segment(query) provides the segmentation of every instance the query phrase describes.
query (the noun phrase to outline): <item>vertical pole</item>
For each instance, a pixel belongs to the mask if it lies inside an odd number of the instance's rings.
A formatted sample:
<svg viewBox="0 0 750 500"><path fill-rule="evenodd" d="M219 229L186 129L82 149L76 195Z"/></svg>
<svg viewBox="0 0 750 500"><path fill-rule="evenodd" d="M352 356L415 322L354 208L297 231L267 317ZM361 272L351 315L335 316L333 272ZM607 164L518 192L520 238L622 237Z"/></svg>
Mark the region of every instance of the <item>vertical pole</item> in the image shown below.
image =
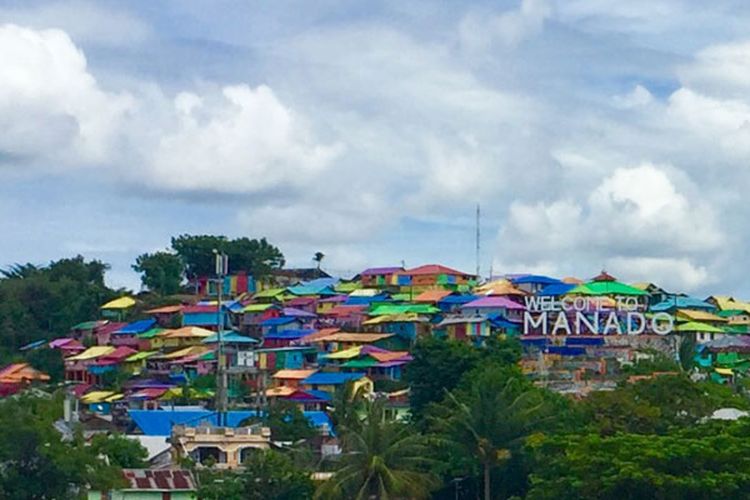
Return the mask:
<svg viewBox="0 0 750 500"><path fill-rule="evenodd" d="M480 270L480 206L481 205L477 204L476 211L476 279L479 280Z"/></svg>
<svg viewBox="0 0 750 500"><path fill-rule="evenodd" d="M216 255L217 293L217 334L218 348L217 369L216 400L217 420L220 427L225 425L227 406L227 384L224 349L223 335L224 321L223 323L222 304L223 278L227 271L228 264L226 255L215 251Z"/></svg>

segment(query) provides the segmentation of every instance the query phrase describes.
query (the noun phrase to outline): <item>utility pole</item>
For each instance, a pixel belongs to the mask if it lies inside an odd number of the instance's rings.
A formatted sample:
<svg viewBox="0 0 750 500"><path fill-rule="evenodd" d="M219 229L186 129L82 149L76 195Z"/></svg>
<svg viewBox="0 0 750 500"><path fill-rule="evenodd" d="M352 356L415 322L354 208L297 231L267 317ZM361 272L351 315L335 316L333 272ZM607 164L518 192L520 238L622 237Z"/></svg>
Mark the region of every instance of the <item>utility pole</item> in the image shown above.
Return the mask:
<svg viewBox="0 0 750 500"><path fill-rule="evenodd" d="M217 338L218 344L217 367L216 394L216 409L218 416L217 420L220 427L226 425L227 399L227 379L223 337L224 321L222 307L222 297L224 277L228 274L228 256L214 249L217 280Z"/></svg>
<svg viewBox="0 0 750 500"><path fill-rule="evenodd" d="M481 205L477 204L476 209L476 277L479 281L480 273L480 206Z"/></svg>

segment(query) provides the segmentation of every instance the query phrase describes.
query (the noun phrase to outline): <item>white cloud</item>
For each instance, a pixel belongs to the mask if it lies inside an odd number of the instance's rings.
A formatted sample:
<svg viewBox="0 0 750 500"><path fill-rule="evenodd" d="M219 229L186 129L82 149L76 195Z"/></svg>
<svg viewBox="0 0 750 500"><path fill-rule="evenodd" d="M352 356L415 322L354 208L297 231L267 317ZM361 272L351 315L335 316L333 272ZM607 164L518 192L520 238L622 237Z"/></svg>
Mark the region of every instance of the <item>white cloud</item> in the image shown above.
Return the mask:
<svg viewBox="0 0 750 500"><path fill-rule="evenodd" d="M591 273L597 266L610 265L615 270L639 280L650 279L646 273L665 263L658 275L689 290L705 283L707 265L693 262L710 262L714 251L719 250L726 240L712 206L700 200L690 200L678 187L668 173L676 169L645 164L633 168L617 168L595 188L587 198L557 200L551 203L512 203L505 227L500 232L497 261L516 269L555 267L556 274ZM672 177L681 177L677 171Z"/></svg>
<svg viewBox="0 0 750 500"><path fill-rule="evenodd" d="M507 11L497 15L485 12L471 12L462 19L459 28L460 41L465 48L471 51L486 50L498 41L505 46L514 46L539 33L543 28L544 22L552 15L552 8L548 0L521 0L518 8Z"/></svg>
<svg viewBox="0 0 750 500"><path fill-rule="evenodd" d="M148 181L167 190L212 190L220 192L245 193L258 192L286 184L290 186L302 185L321 172L340 151L341 145L328 146L317 144L301 118L280 102L270 88L264 85L253 89L246 85L223 87L219 101L208 103L206 98L190 93L182 93L173 101L178 123L176 130L164 132L154 153L148 175Z"/></svg>
<svg viewBox="0 0 750 500"><path fill-rule="evenodd" d="M90 164L106 160L126 115L134 109L134 100L127 94L113 94L102 90L88 70L85 56L72 42L65 32L58 30L34 30L13 25L0 26L0 127L4 131L0 136L0 151L13 156L29 157L38 156L47 161Z"/></svg>

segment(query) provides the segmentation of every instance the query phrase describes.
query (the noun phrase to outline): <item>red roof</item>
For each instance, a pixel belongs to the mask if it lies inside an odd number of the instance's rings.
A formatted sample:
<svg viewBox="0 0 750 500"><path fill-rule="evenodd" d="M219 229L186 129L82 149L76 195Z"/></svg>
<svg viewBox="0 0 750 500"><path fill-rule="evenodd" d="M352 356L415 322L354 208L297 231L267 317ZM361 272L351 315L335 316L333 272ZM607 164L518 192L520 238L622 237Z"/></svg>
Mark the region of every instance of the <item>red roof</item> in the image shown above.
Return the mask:
<svg viewBox="0 0 750 500"><path fill-rule="evenodd" d="M128 324L124 322L111 322L104 325L100 326L95 329L95 334L100 335L98 334L103 334L112 333L119 330Z"/></svg>
<svg viewBox="0 0 750 500"><path fill-rule="evenodd" d="M422 275L441 275L443 274L448 275L467 276L468 274L445 266L434 264L429 264L406 270L397 274L401 274L413 276Z"/></svg>
<svg viewBox="0 0 750 500"><path fill-rule="evenodd" d="M612 282L616 281L616 278L612 276L605 271L603 270L600 274L593 278L592 281L597 282Z"/></svg>
<svg viewBox="0 0 750 500"><path fill-rule="evenodd" d="M187 470L171 469L123 469L122 473L129 485L123 489L133 491L162 491L166 492L175 491L196 491L196 483L191 472Z"/></svg>
<svg viewBox="0 0 750 500"><path fill-rule="evenodd" d="M185 306L181 309L183 313L206 313L217 312L217 305L193 305L191 306Z"/></svg>

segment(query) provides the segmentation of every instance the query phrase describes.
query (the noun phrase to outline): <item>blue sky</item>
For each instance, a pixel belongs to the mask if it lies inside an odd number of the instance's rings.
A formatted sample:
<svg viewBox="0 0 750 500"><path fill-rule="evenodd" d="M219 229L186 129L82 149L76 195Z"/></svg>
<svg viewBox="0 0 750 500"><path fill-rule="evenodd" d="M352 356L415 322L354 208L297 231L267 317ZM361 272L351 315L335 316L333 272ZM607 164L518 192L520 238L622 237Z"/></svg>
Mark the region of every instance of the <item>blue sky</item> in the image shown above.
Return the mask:
<svg viewBox="0 0 750 500"><path fill-rule="evenodd" d="M267 237L282 249L291 265L308 266L315 250L327 254L324 266L336 274L352 274L367 266L440 262L467 270L474 270L474 209L482 204L482 271L533 272L590 277L603 268L627 281L653 280L669 288L701 294L714 291L750 296L744 252L750 242L746 193L750 184L750 37L746 34L750 5L743 1L611 0L533 0L494 2L84 1L0 1L0 235L0 265L29 261L40 263L78 253L111 263L110 284L137 287L139 279L129 268L138 253L167 247L170 236L186 232Z"/></svg>

